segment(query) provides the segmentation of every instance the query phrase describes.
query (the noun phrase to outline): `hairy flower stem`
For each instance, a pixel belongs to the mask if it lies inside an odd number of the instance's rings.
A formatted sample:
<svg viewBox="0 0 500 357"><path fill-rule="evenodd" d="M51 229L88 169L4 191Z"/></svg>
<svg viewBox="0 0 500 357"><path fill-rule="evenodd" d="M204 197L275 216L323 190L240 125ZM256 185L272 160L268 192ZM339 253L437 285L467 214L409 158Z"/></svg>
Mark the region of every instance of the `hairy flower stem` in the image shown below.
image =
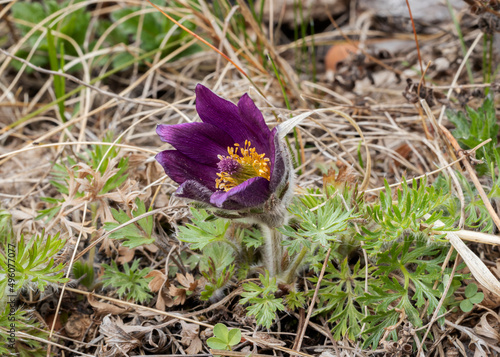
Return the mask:
<svg viewBox="0 0 500 357"><path fill-rule="evenodd" d="M308 251L308 250L304 245L299 253L299 254L293 261L290 267L287 269L284 282L288 284L292 284L294 279L298 269L302 264L302 262L304 258Z"/></svg>
<svg viewBox="0 0 500 357"><path fill-rule="evenodd" d="M283 235L279 232L266 224L261 224L261 231L263 235L264 239L264 264L268 271L271 277L279 275L281 271L281 263L283 255L282 245L281 244L283 237Z"/></svg>

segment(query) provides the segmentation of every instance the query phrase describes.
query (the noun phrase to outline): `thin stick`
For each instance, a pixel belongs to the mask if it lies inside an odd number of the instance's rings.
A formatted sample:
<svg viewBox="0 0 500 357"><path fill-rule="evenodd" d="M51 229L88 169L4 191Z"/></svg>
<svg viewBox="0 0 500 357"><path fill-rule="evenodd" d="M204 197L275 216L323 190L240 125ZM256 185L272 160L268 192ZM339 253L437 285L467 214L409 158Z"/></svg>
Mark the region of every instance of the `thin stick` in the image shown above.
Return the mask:
<svg viewBox="0 0 500 357"><path fill-rule="evenodd" d="M301 329L298 341L296 348L295 348L297 352L300 350L303 339L304 338L308 323L311 317L314 307L316 299L318 294L322 279L323 279L328 262L331 251L331 246L327 252L324 261L318 280L312 300L310 305L308 309L308 313L305 319L304 324Z"/></svg>
<svg viewBox="0 0 500 357"><path fill-rule="evenodd" d="M86 212L87 212L87 206L88 202L85 202L82 218L81 228L80 233L74 246L73 253L67 268L66 277L69 282L69 277L71 273L77 250L80 243L81 239L84 229ZM57 319L62 302L63 296L68 282L65 282L62 287L58 302L56 309L54 313L54 317L48 338L49 342L51 340L55 327ZM51 349L53 345L49 344L47 350L47 357L50 357Z"/></svg>
<svg viewBox="0 0 500 357"><path fill-rule="evenodd" d="M422 61L419 44L418 42L418 38L412 14L411 9L409 2L409 0L406 0L406 2L411 22L415 40L418 58L421 71L422 75L422 80L425 86L425 80L423 66Z"/></svg>
<svg viewBox="0 0 500 357"><path fill-rule="evenodd" d="M488 197L479 181L475 172L468 160L463 160L463 163L481 198L490 215L498 229L500 230L500 219L491 204ZM467 158L468 155L462 150L456 140L446 128L441 124L440 127L446 137L457 152L460 158Z"/></svg>
<svg viewBox="0 0 500 357"><path fill-rule="evenodd" d="M456 269L460 260L460 255L458 255L455 260L451 274L444 290L441 298L434 312L430 322L429 321L428 327L422 339L421 345L419 347L417 352L417 356L420 355L422 349L425 341L431 328L433 324L438 318L439 311L447 297L448 292L451 286ZM452 250L455 248L451 247L450 249Z"/></svg>
<svg viewBox="0 0 500 357"><path fill-rule="evenodd" d="M454 170L449 167L448 166L447 170L455 186L458 197L460 201L460 219L458 225L459 228L463 228L465 220L465 199L462 187L460 183ZM439 132L439 125L432 111L427 103L425 99L421 99L420 102L432 124L436 132ZM455 154L450 144L446 141L446 145L452 157L456 158Z"/></svg>

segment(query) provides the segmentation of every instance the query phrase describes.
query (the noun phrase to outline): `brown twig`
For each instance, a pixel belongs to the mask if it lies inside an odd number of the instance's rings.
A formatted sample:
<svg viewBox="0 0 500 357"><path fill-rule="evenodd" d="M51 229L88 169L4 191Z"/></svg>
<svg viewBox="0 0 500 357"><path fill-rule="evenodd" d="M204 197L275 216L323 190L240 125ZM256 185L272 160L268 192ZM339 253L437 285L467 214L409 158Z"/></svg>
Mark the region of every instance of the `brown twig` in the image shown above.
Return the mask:
<svg viewBox="0 0 500 357"><path fill-rule="evenodd" d="M418 58L419 63L422 75L422 80L425 86L425 84L424 71L422 61L420 50L420 47L418 42L418 38L415 26L414 20L412 15L411 8L409 2L409 0L406 0L407 7L411 22L414 35L417 52Z"/></svg>
<svg viewBox="0 0 500 357"><path fill-rule="evenodd" d="M300 332L298 341L297 345L295 349L297 352L300 350L307 326L312 314L321 283L322 279L323 279L328 262L331 251L331 246L327 252L324 261L318 280L308 311L307 315L305 319L304 324Z"/></svg>
<svg viewBox="0 0 500 357"><path fill-rule="evenodd" d="M450 142L453 147L457 152L460 158L466 158L466 159L462 161L466 169L469 174L471 179L475 186L484 204L495 224L498 230L500 230L500 219L489 201L488 197L479 181L475 172L467 158L467 155L460 147L456 140L448 130L441 124L440 127L448 141Z"/></svg>

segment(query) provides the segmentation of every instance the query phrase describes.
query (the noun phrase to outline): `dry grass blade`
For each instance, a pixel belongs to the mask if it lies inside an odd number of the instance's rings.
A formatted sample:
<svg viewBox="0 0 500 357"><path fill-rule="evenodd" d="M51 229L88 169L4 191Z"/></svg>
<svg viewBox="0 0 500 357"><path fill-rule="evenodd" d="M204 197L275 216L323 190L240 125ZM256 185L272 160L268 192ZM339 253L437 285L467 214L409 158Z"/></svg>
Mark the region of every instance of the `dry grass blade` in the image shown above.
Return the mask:
<svg viewBox="0 0 500 357"><path fill-rule="evenodd" d="M71 259L68 265L67 269L66 278L70 278L69 277L71 273L77 250L76 248L79 246L80 241L82 237L84 222L82 222L82 228L78 236L77 241L75 245L75 248L72 253ZM55 315L57 316L61 307L61 302L62 304L63 297L67 284L65 283L62 288L57 305ZM50 338L51 340L55 328L56 320L55 318L50 329L48 338L50 342ZM83 217L87 216L86 215L87 209L87 202L85 202L83 212ZM50 357L52 345L49 344L47 351L47 357Z"/></svg>
<svg viewBox="0 0 500 357"><path fill-rule="evenodd" d="M0 48L0 52L6 56L17 60L25 64L29 67L41 73L49 74L66 78L80 85L87 87L96 91L102 94L113 98L119 100L141 105L145 105L155 107L164 107L166 103L164 103L157 101L144 101L132 99L125 97L117 95L108 91L103 90L96 86L87 83L73 76L66 73L49 70L36 66L22 58L11 54L4 50Z"/></svg>
<svg viewBox="0 0 500 357"><path fill-rule="evenodd" d="M446 234L446 238L460 255L476 280L484 287L496 295L500 297L500 282L492 273L484 263L460 238L456 232L440 232ZM435 227L437 229L445 224L440 221L437 221Z"/></svg>
<svg viewBox="0 0 500 357"><path fill-rule="evenodd" d="M483 187L478 178L474 170L469 162L467 158L463 163L473 182L482 200L495 224L498 230L500 231L500 219L494 208L492 206L490 200L485 192ZM445 127L441 125L440 128L443 132L446 138L449 140L453 147L458 153L459 157L463 158L467 156L467 155L460 147L456 140L451 134Z"/></svg>
<svg viewBox="0 0 500 357"><path fill-rule="evenodd" d="M473 242L487 244L496 245L500 245L500 237L496 235L489 234L480 232L464 230L460 230L455 232L455 234L459 236L461 239Z"/></svg>

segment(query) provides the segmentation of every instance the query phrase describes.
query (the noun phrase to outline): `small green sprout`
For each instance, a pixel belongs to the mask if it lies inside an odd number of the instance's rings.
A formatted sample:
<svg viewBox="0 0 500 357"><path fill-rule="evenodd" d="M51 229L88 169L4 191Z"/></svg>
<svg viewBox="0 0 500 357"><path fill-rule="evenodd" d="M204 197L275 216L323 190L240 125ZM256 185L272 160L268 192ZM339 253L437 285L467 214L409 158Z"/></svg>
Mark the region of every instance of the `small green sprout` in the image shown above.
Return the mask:
<svg viewBox="0 0 500 357"><path fill-rule="evenodd" d="M472 283L472 284L468 285L465 290L465 299L460 302L460 307L463 312L469 312L473 309L474 305L482 302L484 298L484 294L482 292L478 292L478 287L476 284Z"/></svg>
<svg viewBox="0 0 500 357"><path fill-rule="evenodd" d="M226 350L231 351L233 346L241 342L241 329L233 329L229 330L223 323L219 323L214 326L213 333L214 331L214 337L209 338L207 341L208 346L213 349L222 350Z"/></svg>

